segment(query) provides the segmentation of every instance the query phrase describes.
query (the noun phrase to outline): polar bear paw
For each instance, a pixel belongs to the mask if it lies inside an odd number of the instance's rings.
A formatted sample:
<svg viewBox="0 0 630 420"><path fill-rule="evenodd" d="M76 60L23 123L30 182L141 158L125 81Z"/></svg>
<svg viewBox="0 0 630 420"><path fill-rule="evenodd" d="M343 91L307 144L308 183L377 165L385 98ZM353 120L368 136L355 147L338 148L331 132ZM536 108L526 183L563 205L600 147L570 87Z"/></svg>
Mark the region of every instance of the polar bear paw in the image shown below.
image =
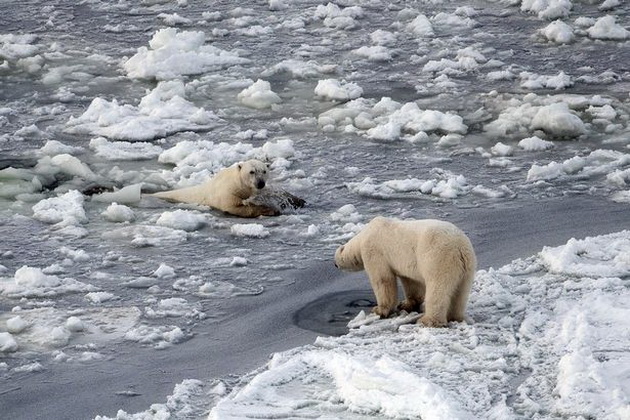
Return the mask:
<svg viewBox="0 0 630 420"><path fill-rule="evenodd" d="M441 320L439 319L425 314L418 320L418 324L420 324L424 326L424 327L435 328L448 326L446 320Z"/></svg>
<svg viewBox="0 0 630 420"><path fill-rule="evenodd" d="M382 319L387 318L394 314L396 312L389 308L382 306L376 306L372 308L372 312L377 315Z"/></svg>
<svg viewBox="0 0 630 420"><path fill-rule="evenodd" d="M399 303L397 309L400 311L405 311L409 313L414 312L422 312L422 300L412 299L405 299Z"/></svg>

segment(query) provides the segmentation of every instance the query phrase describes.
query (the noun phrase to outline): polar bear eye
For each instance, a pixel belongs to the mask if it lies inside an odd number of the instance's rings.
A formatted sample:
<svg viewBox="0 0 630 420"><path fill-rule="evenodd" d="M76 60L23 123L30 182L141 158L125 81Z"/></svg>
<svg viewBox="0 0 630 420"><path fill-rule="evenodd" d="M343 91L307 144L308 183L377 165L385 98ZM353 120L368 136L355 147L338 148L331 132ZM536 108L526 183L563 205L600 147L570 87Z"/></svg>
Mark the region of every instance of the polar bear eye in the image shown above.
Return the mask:
<svg viewBox="0 0 630 420"><path fill-rule="evenodd" d="M265 170L264 169L263 174L266 174L268 172Z"/></svg>
<svg viewBox="0 0 630 420"><path fill-rule="evenodd" d="M250 171L250 174L253 174L251 175L255 174L255 171L251 170L253 171Z"/></svg>

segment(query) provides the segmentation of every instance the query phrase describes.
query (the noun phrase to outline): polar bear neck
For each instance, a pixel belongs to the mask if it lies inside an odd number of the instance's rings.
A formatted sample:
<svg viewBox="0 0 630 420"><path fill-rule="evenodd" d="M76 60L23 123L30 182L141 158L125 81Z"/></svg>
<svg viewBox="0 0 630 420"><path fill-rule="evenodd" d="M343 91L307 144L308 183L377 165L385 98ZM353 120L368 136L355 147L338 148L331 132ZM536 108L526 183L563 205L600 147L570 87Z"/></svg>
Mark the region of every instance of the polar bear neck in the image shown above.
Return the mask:
<svg viewBox="0 0 630 420"><path fill-rule="evenodd" d="M232 194L239 198L243 200L245 200L249 198L253 195L254 195L254 189L250 186L243 185L240 181L233 182L233 185Z"/></svg>
<svg viewBox="0 0 630 420"><path fill-rule="evenodd" d="M221 188L222 191L228 191L233 196L243 200L250 198L255 193L252 187L244 183L240 175L238 166L234 165L219 172L219 173L211 182L217 186L223 185Z"/></svg>
<svg viewBox="0 0 630 420"><path fill-rule="evenodd" d="M253 195L253 192L251 188L243 187L242 186L239 188L234 190L233 194L243 200L245 200L249 198Z"/></svg>

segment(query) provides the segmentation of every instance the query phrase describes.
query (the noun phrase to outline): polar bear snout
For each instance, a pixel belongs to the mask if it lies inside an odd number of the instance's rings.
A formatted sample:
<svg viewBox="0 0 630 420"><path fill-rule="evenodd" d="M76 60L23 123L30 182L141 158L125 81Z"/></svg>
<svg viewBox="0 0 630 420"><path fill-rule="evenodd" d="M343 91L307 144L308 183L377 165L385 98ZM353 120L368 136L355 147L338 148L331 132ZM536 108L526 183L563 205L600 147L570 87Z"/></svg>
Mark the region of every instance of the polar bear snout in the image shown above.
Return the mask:
<svg viewBox="0 0 630 420"><path fill-rule="evenodd" d="M266 184L264 180L260 179L256 181L256 188L258 189L262 189L264 188Z"/></svg>

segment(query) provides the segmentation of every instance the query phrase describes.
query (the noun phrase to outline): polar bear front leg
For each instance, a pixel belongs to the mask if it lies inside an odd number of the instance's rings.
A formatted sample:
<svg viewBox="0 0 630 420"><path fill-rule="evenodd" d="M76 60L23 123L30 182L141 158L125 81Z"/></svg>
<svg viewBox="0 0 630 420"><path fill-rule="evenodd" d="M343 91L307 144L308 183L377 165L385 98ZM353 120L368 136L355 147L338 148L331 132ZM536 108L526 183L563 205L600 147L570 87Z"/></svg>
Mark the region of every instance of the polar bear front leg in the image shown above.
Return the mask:
<svg viewBox="0 0 630 420"><path fill-rule="evenodd" d="M260 205L249 204L242 202L240 204L230 209L228 212L235 215L242 217L251 218L255 218L261 216L275 216L280 215L278 211L272 208Z"/></svg>
<svg viewBox="0 0 630 420"><path fill-rule="evenodd" d="M393 272L386 267L379 267L378 264L367 262L364 266L377 301L377 305L373 308L372 312L378 315L382 318L386 318L396 312L397 300L397 282L396 277Z"/></svg>

